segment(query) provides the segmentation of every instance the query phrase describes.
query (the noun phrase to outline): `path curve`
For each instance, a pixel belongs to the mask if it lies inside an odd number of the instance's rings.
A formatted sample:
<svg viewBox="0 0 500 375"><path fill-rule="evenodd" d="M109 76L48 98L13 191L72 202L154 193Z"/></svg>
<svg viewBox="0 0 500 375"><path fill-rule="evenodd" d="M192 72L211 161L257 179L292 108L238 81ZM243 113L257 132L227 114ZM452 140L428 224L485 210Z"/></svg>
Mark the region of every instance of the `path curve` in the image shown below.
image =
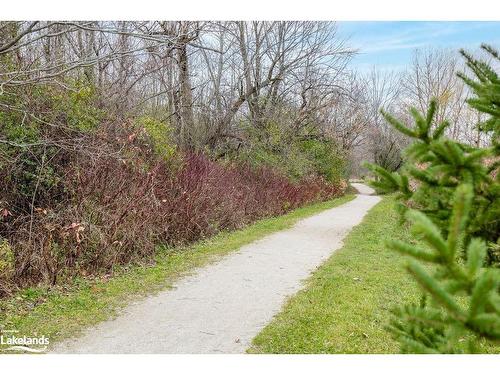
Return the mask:
<svg viewBox="0 0 500 375"><path fill-rule="evenodd" d="M58 353L244 353L250 345L252 338L260 332L280 310L286 299L302 288L302 281L335 251L340 248L344 237L381 198L372 195L374 190L362 184L352 183L360 193L352 201L299 221L293 228L272 234L245 246L218 262L199 269L195 274L178 281L174 288L129 305L116 319L104 322L86 330L82 336L56 344L52 351Z"/></svg>

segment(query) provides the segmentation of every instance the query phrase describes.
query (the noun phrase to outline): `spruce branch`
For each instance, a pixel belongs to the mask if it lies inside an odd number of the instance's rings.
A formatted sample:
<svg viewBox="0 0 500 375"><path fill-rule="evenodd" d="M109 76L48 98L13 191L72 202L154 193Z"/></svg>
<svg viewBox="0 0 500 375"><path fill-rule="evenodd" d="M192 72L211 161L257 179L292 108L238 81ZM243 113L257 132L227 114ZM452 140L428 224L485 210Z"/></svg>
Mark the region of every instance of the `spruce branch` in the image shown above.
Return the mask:
<svg viewBox="0 0 500 375"><path fill-rule="evenodd" d="M402 352L435 353L451 353L474 352L482 350L477 339L500 340L500 182L500 78L490 65L460 50L474 79L462 73L458 74L475 95L467 101L469 106L488 116L486 120L478 124L478 131L491 134L492 145L487 147L465 144L457 140L449 139L444 135L449 124L446 120L434 126L439 101L433 99L424 115L413 108L409 110L415 126L408 126L382 110L384 117L396 130L413 139L413 143L404 151L404 165L397 172L390 172L379 166L367 165L377 178L372 184L384 192L397 192L397 209L408 223L418 243L409 243L396 240L388 241L387 246L410 257L407 269L427 297L421 305L405 305L395 310L389 329L400 342ZM483 49L494 59L499 60L499 52L484 44Z"/></svg>

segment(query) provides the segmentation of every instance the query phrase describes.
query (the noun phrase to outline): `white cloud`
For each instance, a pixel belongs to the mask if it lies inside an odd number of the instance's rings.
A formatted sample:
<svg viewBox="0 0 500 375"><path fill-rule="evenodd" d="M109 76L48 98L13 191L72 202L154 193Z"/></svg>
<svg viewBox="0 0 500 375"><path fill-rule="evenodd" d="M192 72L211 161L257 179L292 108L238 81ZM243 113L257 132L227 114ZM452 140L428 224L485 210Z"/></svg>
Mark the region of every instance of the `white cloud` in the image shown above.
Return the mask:
<svg viewBox="0 0 500 375"><path fill-rule="evenodd" d="M380 52L393 50L412 49L426 46L432 44L437 38L456 33L460 31L460 27L456 24L424 22L421 25L401 30L399 25L396 26L398 31L393 33L382 35L378 35L364 39L360 48L361 52L371 53L376 52Z"/></svg>

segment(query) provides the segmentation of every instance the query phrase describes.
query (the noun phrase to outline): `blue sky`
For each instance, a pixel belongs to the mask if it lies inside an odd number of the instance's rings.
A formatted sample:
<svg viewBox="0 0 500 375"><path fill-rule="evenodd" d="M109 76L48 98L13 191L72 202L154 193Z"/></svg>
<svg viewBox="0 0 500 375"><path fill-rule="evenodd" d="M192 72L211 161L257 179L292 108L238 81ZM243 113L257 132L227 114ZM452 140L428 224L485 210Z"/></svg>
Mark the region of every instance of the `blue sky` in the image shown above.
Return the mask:
<svg viewBox="0 0 500 375"><path fill-rule="evenodd" d="M349 38L349 45L359 50L359 54L354 59L353 63L359 70L369 70L374 65L378 65L386 69L403 69L410 61L415 48L438 47L450 48L454 50L461 48L472 50L477 49L483 41L494 46L500 47L500 22L478 22L474 21L452 22L422 22L404 21L400 22L370 21L358 21L346 22L338 22L341 36Z"/></svg>

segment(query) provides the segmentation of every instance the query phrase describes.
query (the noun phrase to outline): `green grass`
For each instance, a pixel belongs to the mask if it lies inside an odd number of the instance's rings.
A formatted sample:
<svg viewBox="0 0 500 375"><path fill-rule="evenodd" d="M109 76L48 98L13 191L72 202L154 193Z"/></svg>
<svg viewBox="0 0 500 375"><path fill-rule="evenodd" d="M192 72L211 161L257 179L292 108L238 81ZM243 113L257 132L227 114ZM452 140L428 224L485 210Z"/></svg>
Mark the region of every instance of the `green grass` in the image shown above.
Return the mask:
<svg viewBox="0 0 500 375"><path fill-rule="evenodd" d="M347 202L354 198L352 194L337 199L300 208L280 217L264 219L237 231L221 233L211 238L182 249L164 249L159 252L154 265L135 265L115 271L111 278L89 279L79 279L68 285L55 288L30 288L22 291L12 298L0 301L0 328L17 329L20 335L46 335L53 342L76 334L85 327L107 319L113 316L130 301L161 290L170 287L175 280L198 267L205 265L238 248L271 233L291 227L300 219Z"/></svg>
<svg viewBox="0 0 500 375"><path fill-rule="evenodd" d="M403 302L418 301L420 295L417 287L403 268L405 257L383 246L385 239L392 238L410 239L409 232L398 224L398 216L393 207L394 200L388 196L369 212L361 224L353 229L344 242L344 246L313 274L307 282L305 289L290 299L282 311L253 341L253 347L248 351L256 353L399 353L399 345L384 328L388 322L391 308Z"/></svg>

